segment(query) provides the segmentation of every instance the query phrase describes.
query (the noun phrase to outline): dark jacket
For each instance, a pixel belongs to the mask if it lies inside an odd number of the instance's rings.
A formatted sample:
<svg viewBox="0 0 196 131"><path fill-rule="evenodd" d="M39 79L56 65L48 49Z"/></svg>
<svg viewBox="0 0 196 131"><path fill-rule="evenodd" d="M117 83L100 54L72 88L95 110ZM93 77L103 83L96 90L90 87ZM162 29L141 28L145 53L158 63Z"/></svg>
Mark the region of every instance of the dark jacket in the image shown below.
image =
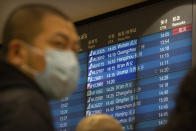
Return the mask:
<svg viewBox="0 0 196 131"><path fill-rule="evenodd" d="M53 129L53 124L47 98L45 97L43 93L35 82L20 71L18 69L2 60L0 60L0 131L52 131Z"/></svg>

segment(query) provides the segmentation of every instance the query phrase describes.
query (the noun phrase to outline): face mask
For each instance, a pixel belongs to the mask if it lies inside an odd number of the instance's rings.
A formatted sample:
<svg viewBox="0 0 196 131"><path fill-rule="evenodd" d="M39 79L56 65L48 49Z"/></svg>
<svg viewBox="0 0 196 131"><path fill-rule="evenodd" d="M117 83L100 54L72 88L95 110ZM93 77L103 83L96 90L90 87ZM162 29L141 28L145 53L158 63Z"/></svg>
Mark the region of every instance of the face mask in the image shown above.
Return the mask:
<svg viewBox="0 0 196 131"><path fill-rule="evenodd" d="M32 69L27 66L26 65L26 69L32 73L36 82L51 100L59 100L64 98L70 95L74 90L77 86L77 84L79 76L79 66L78 61L75 55L72 51L65 51L53 50L49 50L45 52L46 65L45 70L42 72L38 72L33 69ZM31 47L29 48L34 48L35 47ZM37 50L39 50L40 49L35 49Z"/></svg>

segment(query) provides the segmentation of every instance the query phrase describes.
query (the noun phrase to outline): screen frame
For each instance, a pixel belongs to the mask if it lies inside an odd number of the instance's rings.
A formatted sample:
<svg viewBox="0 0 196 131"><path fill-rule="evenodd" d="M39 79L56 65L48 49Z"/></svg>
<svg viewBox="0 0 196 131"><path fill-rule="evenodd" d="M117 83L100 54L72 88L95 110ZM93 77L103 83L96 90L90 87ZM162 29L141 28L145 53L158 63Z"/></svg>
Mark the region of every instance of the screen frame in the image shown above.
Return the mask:
<svg viewBox="0 0 196 131"><path fill-rule="evenodd" d="M107 13L93 17L83 20L79 21L75 23L76 27L79 26L77 27L81 26L89 24L87 23L95 22L101 20L109 18L107 17L112 17L116 15L117 15L130 11L141 8L147 6L159 3L159 2L166 1L164 0L160 0L154 1L156 0L149 0L151 1L142 2L144 3L137 4L133 6L126 7L118 10ZM195 25L196 19L196 0L192 0L192 7L193 5L192 9L192 66L195 66L196 64L196 52L193 51L196 50L196 45L193 44L194 43L196 42L196 37L194 37L194 34L196 34L196 23ZM134 121L133 125L135 129L137 123ZM135 85L134 87L136 87Z"/></svg>

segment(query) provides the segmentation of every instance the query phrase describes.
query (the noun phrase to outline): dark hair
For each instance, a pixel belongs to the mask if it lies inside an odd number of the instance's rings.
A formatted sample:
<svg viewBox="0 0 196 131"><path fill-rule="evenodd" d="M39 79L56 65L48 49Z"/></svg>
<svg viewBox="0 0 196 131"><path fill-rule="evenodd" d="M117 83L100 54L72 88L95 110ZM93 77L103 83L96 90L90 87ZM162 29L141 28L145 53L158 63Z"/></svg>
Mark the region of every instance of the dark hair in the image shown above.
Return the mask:
<svg viewBox="0 0 196 131"><path fill-rule="evenodd" d="M196 91L196 67L192 68L194 69L191 69L183 81L182 81L179 92L176 99L176 106L172 113L169 119L168 124L160 129L158 130L161 131L181 131L185 131L196 130Z"/></svg>
<svg viewBox="0 0 196 131"><path fill-rule="evenodd" d="M66 20L70 20L67 15L64 14L60 11L52 7L47 5L35 4L31 4L27 5L24 5L14 10L9 17L4 27L3 34L3 38L2 52L4 56L7 54L8 50L8 46L10 41L16 39L24 40L25 41L29 43L33 43L32 42L37 35L41 32L43 27L42 24L42 19L43 19L45 15L50 14L58 15Z"/></svg>

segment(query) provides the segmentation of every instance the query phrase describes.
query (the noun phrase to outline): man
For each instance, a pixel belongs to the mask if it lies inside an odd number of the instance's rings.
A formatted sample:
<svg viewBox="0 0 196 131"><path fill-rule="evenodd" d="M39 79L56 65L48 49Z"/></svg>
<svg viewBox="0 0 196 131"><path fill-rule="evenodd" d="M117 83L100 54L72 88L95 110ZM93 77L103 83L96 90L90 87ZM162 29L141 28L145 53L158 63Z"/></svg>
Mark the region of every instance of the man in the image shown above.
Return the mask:
<svg viewBox="0 0 196 131"><path fill-rule="evenodd" d="M105 114L95 114L97 115L92 115L89 117L84 118L78 125L76 131L123 131L123 130L122 126L118 123L119 122L110 116Z"/></svg>
<svg viewBox="0 0 196 131"><path fill-rule="evenodd" d="M6 24L3 33L2 57L0 61L0 131L12 131L16 130L25 131L49 131L53 130L53 124L48 104L49 100L57 100L68 96L76 86L79 73L76 55L79 48L78 41L78 36L74 26L67 16L63 14L59 11L51 7L43 5L25 5L13 11Z"/></svg>

